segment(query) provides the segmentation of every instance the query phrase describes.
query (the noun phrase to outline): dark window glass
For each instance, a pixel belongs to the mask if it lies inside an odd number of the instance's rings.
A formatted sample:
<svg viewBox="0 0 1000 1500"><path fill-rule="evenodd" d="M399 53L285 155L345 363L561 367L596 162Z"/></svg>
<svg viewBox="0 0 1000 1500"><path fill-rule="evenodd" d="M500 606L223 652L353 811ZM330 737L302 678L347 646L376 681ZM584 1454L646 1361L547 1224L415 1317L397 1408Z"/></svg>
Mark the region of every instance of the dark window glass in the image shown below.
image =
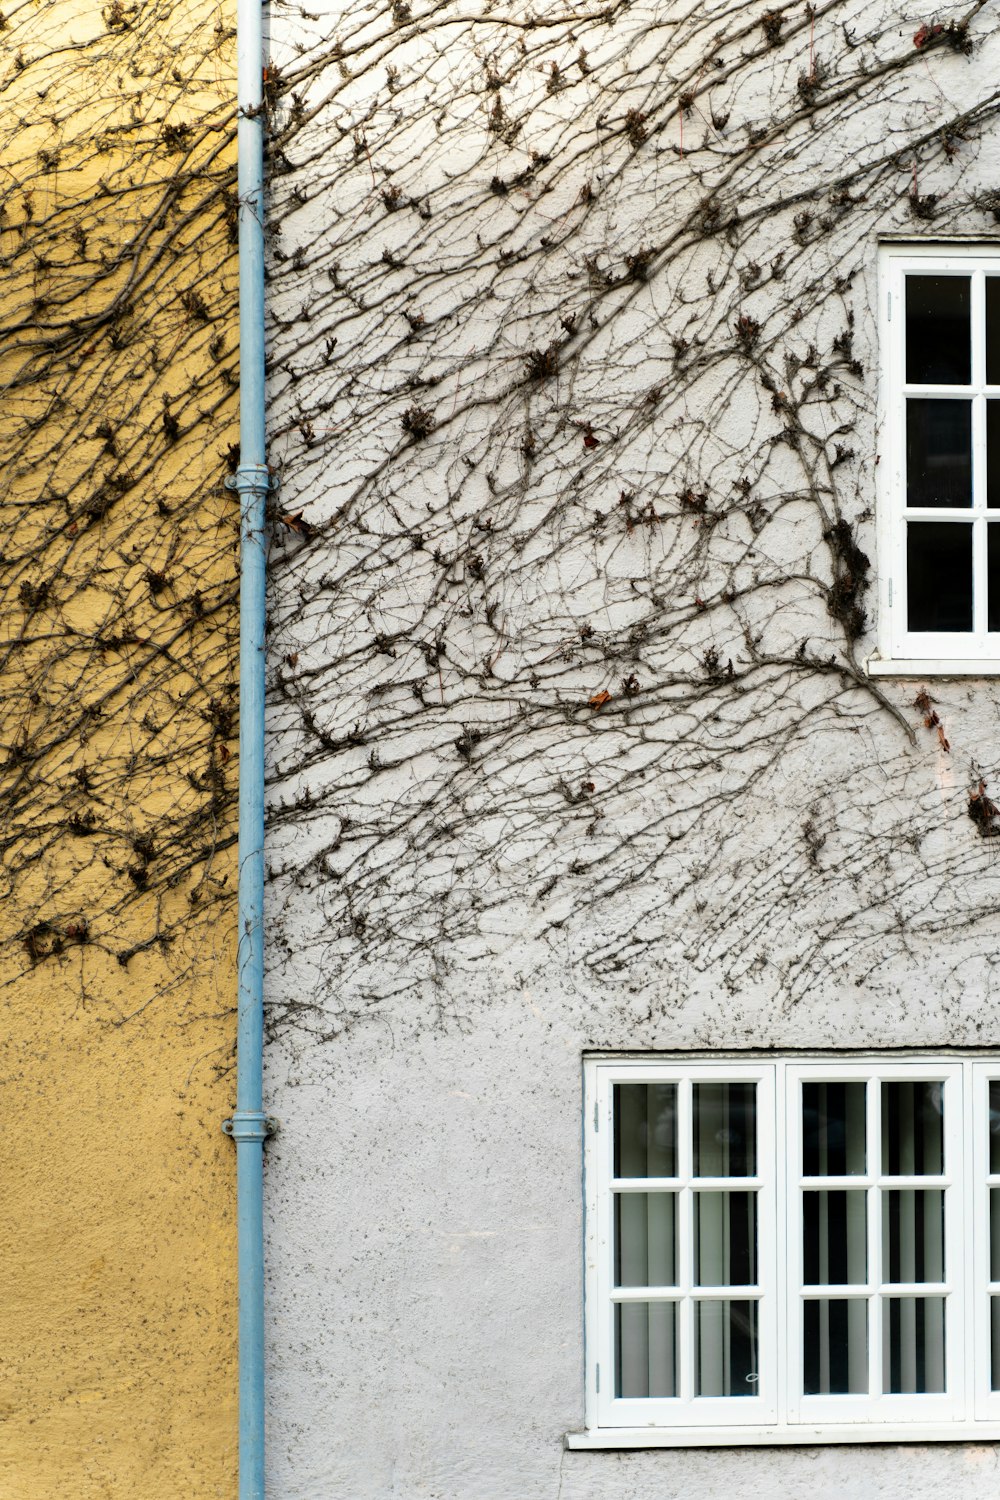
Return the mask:
<svg viewBox="0 0 1000 1500"><path fill-rule="evenodd" d="M941 522L909 523L907 530L907 625L908 631L970 632L973 625L972 585L972 525Z"/></svg>
<svg viewBox="0 0 1000 1500"><path fill-rule="evenodd" d="M909 275L906 279L906 381L910 384L969 384L971 378L970 281L967 276Z"/></svg>
<svg viewBox="0 0 1000 1500"><path fill-rule="evenodd" d="M756 1171L756 1084L752 1082L702 1082L693 1084L694 1176L731 1177L753 1176Z"/></svg>
<svg viewBox="0 0 1000 1500"><path fill-rule="evenodd" d="M674 1083L640 1083L614 1085L614 1173L617 1178L652 1177L674 1177L677 1171L677 1089Z"/></svg>
<svg viewBox="0 0 1000 1500"><path fill-rule="evenodd" d="M803 1172L805 1176L833 1176L864 1175L866 1168L866 1084L862 1082L825 1081L819 1082L806 1081L802 1087Z"/></svg>
<svg viewBox="0 0 1000 1500"><path fill-rule="evenodd" d="M995 1283L1000 1281L1000 1189L992 1188L989 1194L990 1206L990 1280Z"/></svg>
<svg viewBox="0 0 1000 1500"><path fill-rule="evenodd" d="M943 1085L939 1080L915 1081L884 1081L881 1086L882 1158L882 1174L893 1176L938 1175L944 1172L943 1135Z"/></svg>
<svg viewBox="0 0 1000 1500"><path fill-rule="evenodd" d="M883 1388L887 1393L902 1394L937 1393L945 1392L945 1299L940 1297L889 1297L883 1302Z"/></svg>
<svg viewBox="0 0 1000 1500"><path fill-rule="evenodd" d="M1000 524L987 526L987 629L992 632L1000 632ZM995 1171L1000 1168L991 1168Z"/></svg>
<svg viewBox="0 0 1000 1500"><path fill-rule="evenodd" d="M989 507L996 508L1000 507L1000 401L991 400L986 402L987 461L987 503Z"/></svg>
<svg viewBox="0 0 1000 1500"><path fill-rule="evenodd" d="M907 401L906 422L907 462L907 505L911 507L966 507L972 504L971 421L972 406L970 401L911 399Z"/></svg>
<svg viewBox="0 0 1000 1500"><path fill-rule="evenodd" d="M868 1311L866 1299L806 1300L803 1307L804 1362L803 1377L804 1395L829 1394L868 1393Z"/></svg>
<svg viewBox="0 0 1000 1500"><path fill-rule="evenodd" d="M802 1194L804 1281L806 1285L843 1285L864 1283L867 1278L867 1192L862 1189L851 1191L831 1190L807 1191Z"/></svg>
<svg viewBox="0 0 1000 1500"><path fill-rule="evenodd" d="M1000 384L1000 277L986 277L986 379L989 384Z"/></svg>
<svg viewBox="0 0 1000 1500"><path fill-rule="evenodd" d="M945 1278L945 1195L942 1189L906 1189L882 1192L883 1242L883 1281L887 1283L943 1282Z"/></svg>
<svg viewBox="0 0 1000 1500"><path fill-rule="evenodd" d="M1000 1174L1000 1081L991 1081L989 1085L989 1143L990 1163L989 1170L991 1174Z"/></svg>

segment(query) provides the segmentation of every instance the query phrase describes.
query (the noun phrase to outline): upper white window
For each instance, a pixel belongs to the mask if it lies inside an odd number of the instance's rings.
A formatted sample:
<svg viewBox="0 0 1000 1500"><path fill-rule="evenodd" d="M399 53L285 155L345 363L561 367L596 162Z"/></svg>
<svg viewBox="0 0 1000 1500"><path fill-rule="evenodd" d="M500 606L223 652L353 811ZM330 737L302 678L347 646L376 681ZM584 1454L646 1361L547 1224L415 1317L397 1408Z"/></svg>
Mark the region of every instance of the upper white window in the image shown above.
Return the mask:
<svg viewBox="0 0 1000 1500"><path fill-rule="evenodd" d="M863 1060L656 1061L595 1059L586 1063L587 1319L587 1432L569 1437L570 1446L950 1439L1000 1435L1000 1064L963 1059L871 1057Z"/></svg>
<svg viewBox="0 0 1000 1500"><path fill-rule="evenodd" d="M883 661L916 664L911 670L1000 670L1000 249L937 246L881 250L880 323L882 354L880 465L880 654Z"/></svg>

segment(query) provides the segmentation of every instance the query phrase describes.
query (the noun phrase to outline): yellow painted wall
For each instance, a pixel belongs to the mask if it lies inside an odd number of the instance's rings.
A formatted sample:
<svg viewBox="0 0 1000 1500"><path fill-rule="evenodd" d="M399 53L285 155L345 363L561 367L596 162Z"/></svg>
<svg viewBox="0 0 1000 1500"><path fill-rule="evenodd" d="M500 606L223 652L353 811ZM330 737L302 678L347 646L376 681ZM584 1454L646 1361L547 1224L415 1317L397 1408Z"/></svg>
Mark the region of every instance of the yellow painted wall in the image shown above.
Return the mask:
<svg viewBox="0 0 1000 1500"><path fill-rule="evenodd" d="M3 1083L0 1176L0 1500L198 1500L236 1495L235 1163L220 1126L233 1101L237 650L236 502L222 485L236 437L235 50L233 6L193 1L12 0L0 22L0 1067Z"/></svg>

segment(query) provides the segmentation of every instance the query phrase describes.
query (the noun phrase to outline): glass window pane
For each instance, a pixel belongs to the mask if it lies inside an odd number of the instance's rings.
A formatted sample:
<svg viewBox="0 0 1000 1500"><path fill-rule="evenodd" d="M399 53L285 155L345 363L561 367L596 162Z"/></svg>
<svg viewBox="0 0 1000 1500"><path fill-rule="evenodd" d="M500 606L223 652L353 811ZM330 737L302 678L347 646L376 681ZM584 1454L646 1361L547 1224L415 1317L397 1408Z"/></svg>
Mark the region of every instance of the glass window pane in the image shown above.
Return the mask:
<svg viewBox="0 0 1000 1500"><path fill-rule="evenodd" d="M971 525L925 522L907 524L907 628L911 631L967 632L972 630L973 618L972 574L972 529Z"/></svg>
<svg viewBox="0 0 1000 1500"><path fill-rule="evenodd" d="M991 1391L1000 1391L1000 1298L993 1297L991 1301Z"/></svg>
<svg viewBox="0 0 1000 1500"><path fill-rule="evenodd" d="M1000 508L1000 400L988 400L986 405L987 465L987 505L991 508Z"/></svg>
<svg viewBox="0 0 1000 1500"><path fill-rule="evenodd" d="M620 1398L673 1397L677 1396L677 1310L674 1302L658 1303L634 1302L615 1304L616 1396Z"/></svg>
<svg viewBox="0 0 1000 1500"><path fill-rule="evenodd" d="M677 1086L673 1083L619 1084L614 1086L614 1172L616 1177L672 1177L677 1175Z"/></svg>
<svg viewBox="0 0 1000 1500"><path fill-rule="evenodd" d="M803 1196L803 1272L805 1285L831 1285L864 1284L867 1280L867 1193L864 1189L852 1191L804 1191Z"/></svg>
<svg viewBox="0 0 1000 1500"><path fill-rule="evenodd" d="M971 401L909 398L906 403L906 502L909 507L967 507L972 504Z"/></svg>
<svg viewBox="0 0 1000 1500"><path fill-rule="evenodd" d="M694 1176L728 1177L754 1176L756 1171L756 1084L752 1082L702 1082L693 1085Z"/></svg>
<svg viewBox="0 0 1000 1500"><path fill-rule="evenodd" d="M629 1192L615 1195L615 1286L670 1287L677 1284L677 1228L676 1193L641 1193Z"/></svg>
<svg viewBox="0 0 1000 1500"><path fill-rule="evenodd" d="M756 1301L702 1300L695 1304L695 1392L697 1396L753 1396L758 1394L758 1310Z"/></svg>
<svg viewBox="0 0 1000 1500"><path fill-rule="evenodd" d="M941 1297L888 1297L883 1304L883 1388L886 1392L904 1394L945 1392L945 1299Z"/></svg>
<svg viewBox="0 0 1000 1500"><path fill-rule="evenodd" d="M913 384L968 384L971 378L970 281L969 276L927 275L907 275L905 279L906 293L906 382Z"/></svg>
<svg viewBox="0 0 1000 1500"><path fill-rule="evenodd" d="M991 1282L1000 1282L1000 1189L990 1189L990 1269L989 1278Z"/></svg>
<svg viewBox="0 0 1000 1500"><path fill-rule="evenodd" d="M989 1170L991 1174L1000 1174L1000 1080L990 1081L989 1088L989 1143L990 1161Z"/></svg>
<svg viewBox="0 0 1000 1500"><path fill-rule="evenodd" d="M868 1392L868 1312L866 1299L848 1298L806 1300L803 1307L803 1390L805 1395L824 1394L859 1394Z"/></svg>
<svg viewBox="0 0 1000 1500"><path fill-rule="evenodd" d="M1000 384L1000 278L986 276L986 379L989 384Z"/></svg>
<svg viewBox="0 0 1000 1500"><path fill-rule="evenodd" d="M831 1176L864 1175L866 1168L866 1084L862 1082L839 1082L803 1082L802 1089L803 1170L804 1176Z"/></svg>
<svg viewBox="0 0 1000 1500"><path fill-rule="evenodd" d="M883 1282L943 1282L945 1278L944 1211L944 1191L940 1189L882 1191L883 1252Z"/></svg>
<svg viewBox="0 0 1000 1500"><path fill-rule="evenodd" d="M988 614L987 627L989 631L1000 631L1000 524L992 524L987 527L987 592Z"/></svg>
<svg viewBox="0 0 1000 1500"><path fill-rule="evenodd" d="M698 1286L736 1286L755 1285L757 1280L757 1195L753 1192L700 1191L694 1194L694 1281Z"/></svg>
<svg viewBox="0 0 1000 1500"><path fill-rule="evenodd" d="M943 1137L943 1084L939 1081L886 1081L881 1084L882 1172L886 1175L939 1175L944 1173Z"/></svg>

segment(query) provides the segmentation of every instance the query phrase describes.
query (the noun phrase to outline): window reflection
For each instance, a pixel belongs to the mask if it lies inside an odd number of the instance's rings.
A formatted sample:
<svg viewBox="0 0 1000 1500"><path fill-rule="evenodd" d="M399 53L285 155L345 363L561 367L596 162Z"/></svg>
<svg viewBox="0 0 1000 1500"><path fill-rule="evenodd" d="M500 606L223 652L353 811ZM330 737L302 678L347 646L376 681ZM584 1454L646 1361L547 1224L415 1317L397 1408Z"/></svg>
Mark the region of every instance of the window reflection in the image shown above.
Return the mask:
<svg viewBox="0 0 1000 1500"><path fill-rule="evenodd" d="M753 1176L756 1171L756 1084L749 1082L704 1082L695 1084L693 1090L694 1172L696 1176L725 1177Z"/></svg>
<svg viewBox="0 0 1000 1500"><path fill-rule="evenodd" d="M614 1172L616 1177L672 1177L677 1175L677 1087L675 1083L619 1084L614 1086Z"/></svg>

